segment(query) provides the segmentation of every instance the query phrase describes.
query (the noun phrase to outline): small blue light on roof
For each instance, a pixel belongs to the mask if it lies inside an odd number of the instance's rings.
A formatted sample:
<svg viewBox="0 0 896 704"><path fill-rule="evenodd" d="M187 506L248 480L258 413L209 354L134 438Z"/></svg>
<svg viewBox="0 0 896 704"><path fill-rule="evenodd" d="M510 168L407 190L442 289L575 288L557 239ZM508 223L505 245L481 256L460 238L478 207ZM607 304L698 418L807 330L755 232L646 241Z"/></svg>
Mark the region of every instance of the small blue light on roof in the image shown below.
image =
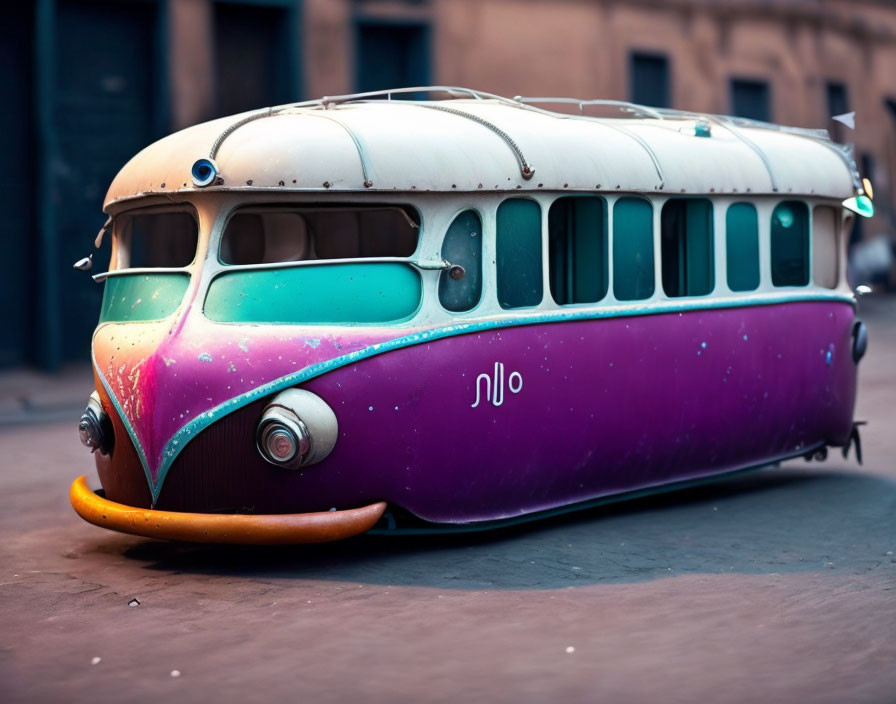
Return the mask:
<svg viewBox="0 0 896 704"><path fill-rule="evenodd" d="M194 162L191 171L192 180L195 186L200 187L204 187L213 184L218 175L218 167L214 160L205 158L201 158Z"/></svg>

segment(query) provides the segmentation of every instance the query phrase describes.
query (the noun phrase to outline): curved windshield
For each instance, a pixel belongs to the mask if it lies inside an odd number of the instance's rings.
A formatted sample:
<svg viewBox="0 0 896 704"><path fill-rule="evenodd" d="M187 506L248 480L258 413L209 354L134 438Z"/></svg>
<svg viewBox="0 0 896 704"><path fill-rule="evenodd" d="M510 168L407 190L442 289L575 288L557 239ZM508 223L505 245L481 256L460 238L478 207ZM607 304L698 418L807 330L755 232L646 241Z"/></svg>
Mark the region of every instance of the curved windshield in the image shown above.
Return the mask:
<svg viewBox="0 0 896 704"><path fill-rule="evenodd" d="M187 266L194 260L198 241L198 223L192 211L183 209L144 209L120 214L114 218L113 236L116 244L116 254L112 269L143 268L178 268Z"/></svg>

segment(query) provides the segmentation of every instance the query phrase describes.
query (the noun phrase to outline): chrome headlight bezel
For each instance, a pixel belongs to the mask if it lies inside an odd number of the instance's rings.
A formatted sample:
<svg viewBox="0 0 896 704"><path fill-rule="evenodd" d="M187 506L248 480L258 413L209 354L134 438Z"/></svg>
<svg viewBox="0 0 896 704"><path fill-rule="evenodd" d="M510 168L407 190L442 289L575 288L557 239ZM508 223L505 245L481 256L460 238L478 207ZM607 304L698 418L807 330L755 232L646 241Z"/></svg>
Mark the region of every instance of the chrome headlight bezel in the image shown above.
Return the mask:
<svg viewBox="0 0 896 704"><path fill-rule="evenodd" d="M320 462L328 456L335 446L338 435L338 425L335 413L325 401L310 391L292 388L277 394L264 410L256 430L256 446L261 456L271 464L285 468L298 469ZM275 445L278 441L284 449L292 445L293 453L277 452Z"/></svg>
<svg viewBox="0 0 896 704"><path fill-rule="evenodd" d="M78 430L81 442L86 447L93 453L99 450L101 454L106 455L110 453L113 443L113 433L110 419L103 409L98 392L94 391L89 398L87 406L81 416L78 426Z"/></svg>

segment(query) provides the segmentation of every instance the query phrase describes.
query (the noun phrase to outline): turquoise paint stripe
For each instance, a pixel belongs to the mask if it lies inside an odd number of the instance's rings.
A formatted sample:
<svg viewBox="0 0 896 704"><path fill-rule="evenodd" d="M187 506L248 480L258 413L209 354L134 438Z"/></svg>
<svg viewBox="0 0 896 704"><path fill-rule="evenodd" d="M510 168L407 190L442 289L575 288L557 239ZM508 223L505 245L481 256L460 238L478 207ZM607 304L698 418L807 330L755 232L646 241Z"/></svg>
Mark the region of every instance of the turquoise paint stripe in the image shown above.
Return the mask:
<svg viewBox="0 0 896 704"><path fill-rule="evenodd" d="M213 422L260 398L293 386L352 363L390 351L449 337L489 330L549 323L596 319L635 317L667 313L754 307L780 304L819 301L846 303L854 307L856 302L852 297L835 291L828 293L817 291L810 294L776 296L746 301L742 298L718 299L699 302L692 299L645 305L639 308L560 311L539 315L469 322L418 332L373 345L339 357L309 366L251 390L198 415L175 433L165 446L157 480L153 483L143 450L130 424L124 416L104 375L97 369L98 374L136 447L150 485L153 502L157 501L166 475L177 456L192 438Z"/></svg>

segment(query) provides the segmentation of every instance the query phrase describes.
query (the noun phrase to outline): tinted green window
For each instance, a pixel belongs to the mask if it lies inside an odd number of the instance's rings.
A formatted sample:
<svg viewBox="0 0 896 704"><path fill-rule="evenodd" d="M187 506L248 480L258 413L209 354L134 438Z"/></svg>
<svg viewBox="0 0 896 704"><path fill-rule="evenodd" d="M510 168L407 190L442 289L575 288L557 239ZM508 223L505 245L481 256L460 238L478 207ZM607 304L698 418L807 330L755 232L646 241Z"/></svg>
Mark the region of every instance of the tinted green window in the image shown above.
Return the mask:
<svg viewBox="0 0 896 704"><path fill-rule="evenodd" d="M733 291L747 291L754 290L760 285L758 226L758 219L755 207L747 203L735 203L728 208L726 215L726 233L727 275L728 287Z"/></svg>
<svg viewBox="0 0 896 704"><path fill-rule="evenodd" d="M800 201L785 201L777 206L773 211L771 227L771 261L772 283L776 286L806 286L809 280L809 240L808 207Z"/></svg>
<svg viewBox="0 0 896 704"><path fill-rule="evenodd" d="M541 239L541 212L538 203L527 199L512 199L502 202L497 211L496 250L497 283L498 301L502 308L515 308L539 305L543 297Z"/></svg>
<svg viewBox="0 0 896 704"><path fill-rule="evenodd" d="M704 199L671 199L664 204L661 215L661 256L663 288L668 297L707 295L713 290L714 283L713 215L711 201Z"/></svg>
<svg viewBox="0 0 896 704"><path fill-rule="evenodd" d="M560 305L595 302L605 297L608 288L607 259L606 213L604 200L596 197L563 197L551 204L548 216L549 226L549 265L551 293L555 301Z"/></svg>
<svg viewBox="0 0 896 704"><path fill-rule="evenodd" d="M452 279L447 270L441 273L439 283L439 297L441 305L447 310L456 312L467 311L473 308L480 301L482 280L481 274L482 232L481 220L475 211L467 210L456 217L446 233L442 248L442 258L454 265L462 266L466 274L460 280Z"/></svg>
<svg viewBox="0 0 896 704"><path fill-rule="evenodd" d="M100 318L100 322L126 322L159 320L175 312L182 301L190 280L189 275L172 273L151 273L147 274L124 274L106 278Z"/></svg>
<svg viewBox="0 0 896 704"><path fill-rule="evenodd" d="M246 270L223 274L211 281L205 303L205 315L212 320L222 322L294 323L379 323L407 318L416 311L421 299L421 280L416 271L408 265L396 263L362 263L358 264L318 265L278 269Z"/></svg>
<svg viewBox="0 0 896 704"><path fill-rule="evenodd" d="M653 294L655 285L654 279L653 224L652 206L648 201L636 198L621 198L614 205L613 251L614 295L618 300L639 300L648 298Z"/></svg>

